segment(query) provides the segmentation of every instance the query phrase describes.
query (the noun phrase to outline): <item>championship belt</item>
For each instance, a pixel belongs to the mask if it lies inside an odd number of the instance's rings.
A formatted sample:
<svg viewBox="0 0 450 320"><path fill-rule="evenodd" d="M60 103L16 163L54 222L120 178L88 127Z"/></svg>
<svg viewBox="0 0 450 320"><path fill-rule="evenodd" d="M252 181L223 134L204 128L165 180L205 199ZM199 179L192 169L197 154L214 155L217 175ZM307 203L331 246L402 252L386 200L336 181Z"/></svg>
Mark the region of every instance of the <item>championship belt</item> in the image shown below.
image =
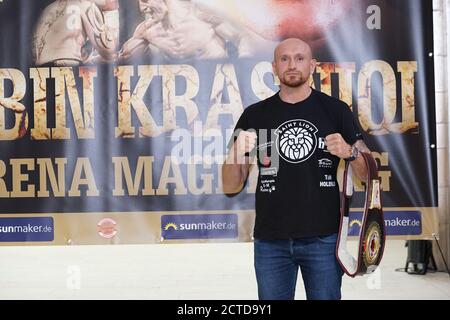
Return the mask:
<svg viewBox="0 0 450 320"><path fill-rule="evenodd" d="M353 277L370 273L374 271L380 263L383 253L386 239L385 232L385 227L381 200L380 183L376 162L372 156L368 153L360 152L363 158L367 168L367 179L365 183L366 188L364 212L362 218L362 223L359 234L359 239L357 247L357 258L350 254L347 248L347 240L349 224L349 205L353 192L352 170L349 161L346 160L343 181L343 191L341 197L341 210L340 228L336 248L336 255L337 259L344 271L348 276Z"/></svg>

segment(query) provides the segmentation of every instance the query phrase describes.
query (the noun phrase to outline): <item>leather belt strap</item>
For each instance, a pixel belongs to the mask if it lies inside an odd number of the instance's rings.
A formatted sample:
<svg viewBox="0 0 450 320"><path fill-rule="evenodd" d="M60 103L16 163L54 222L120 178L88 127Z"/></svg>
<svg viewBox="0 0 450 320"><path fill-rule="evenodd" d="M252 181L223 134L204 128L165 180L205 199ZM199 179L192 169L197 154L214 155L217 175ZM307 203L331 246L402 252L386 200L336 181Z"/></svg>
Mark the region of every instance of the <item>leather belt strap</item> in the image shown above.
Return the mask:
<svg viewBox="0 0 450 320"><path fill-rule="evenodd" d="M367 179L365 182L366 189L364 210L362 218L362 223L359 234L359 238L357 246L358 250L356 258L350 254L347 248L347 240L349 224L349 212L350 202L353 192L352 170L349 162L346 160L343 181L343 191L341 195L341 210L340 228L336 248L336 256L338 261L346 274L352 277L373 272L380 263L383 255L386 238L385 227L381 198L380 181L376 163L373 157L368 153L360 152L363 158L367 168Z"/></svg>

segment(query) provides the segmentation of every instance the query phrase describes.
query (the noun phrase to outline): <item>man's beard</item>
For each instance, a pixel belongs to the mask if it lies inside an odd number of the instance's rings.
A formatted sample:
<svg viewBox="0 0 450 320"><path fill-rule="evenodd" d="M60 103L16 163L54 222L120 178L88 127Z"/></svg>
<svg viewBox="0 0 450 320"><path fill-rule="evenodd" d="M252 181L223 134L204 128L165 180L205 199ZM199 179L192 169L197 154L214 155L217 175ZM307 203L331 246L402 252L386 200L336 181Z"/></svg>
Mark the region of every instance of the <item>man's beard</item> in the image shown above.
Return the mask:
<svg viewBox="0 0 450 320"><path fill-rule="evenodd" d="M308 79L304 79L306 78L301 75L297 76L291 76L287 75L289 76L283 76L280 80L281 83L287 86L292 88L296 88L301 86L305 83L306 83Z"/></svg>

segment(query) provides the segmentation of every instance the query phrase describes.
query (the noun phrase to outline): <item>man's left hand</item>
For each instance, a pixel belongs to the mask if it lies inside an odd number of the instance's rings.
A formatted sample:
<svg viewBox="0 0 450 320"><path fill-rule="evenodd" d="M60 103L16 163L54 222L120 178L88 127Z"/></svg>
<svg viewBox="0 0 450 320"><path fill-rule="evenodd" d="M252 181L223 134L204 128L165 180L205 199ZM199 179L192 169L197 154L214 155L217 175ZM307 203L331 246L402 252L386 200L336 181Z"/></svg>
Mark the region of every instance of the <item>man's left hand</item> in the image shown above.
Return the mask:
<svg viewBox="0 0 450 320"><path fill-rule="evenodd" d="M351 150L351 146L348 144L346 142L343 138L340 133L335 133L329 135L325 137L325 141L327 148L328 151L332 154L340 158L344 159L350 157L352 153Z"/></svg>

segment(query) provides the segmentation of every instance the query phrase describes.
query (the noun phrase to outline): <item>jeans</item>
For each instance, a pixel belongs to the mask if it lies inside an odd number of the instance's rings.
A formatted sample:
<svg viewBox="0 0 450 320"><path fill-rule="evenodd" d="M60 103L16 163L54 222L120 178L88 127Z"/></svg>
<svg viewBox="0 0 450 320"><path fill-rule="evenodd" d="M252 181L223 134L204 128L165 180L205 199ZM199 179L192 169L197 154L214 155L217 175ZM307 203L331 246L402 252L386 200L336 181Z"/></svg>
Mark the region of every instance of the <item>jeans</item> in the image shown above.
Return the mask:
<svg viewBox="0 0 450 320"><path fill-rule="evenodd" d="M295 297L295 291L299 266L301 272L308 300L341 300L341 288L343 272L335 256L335 250L337 238L337 234L332 234L327 236L323 236L284 240L261 240L255 239L254 244L254 263L258 287L258 295L260 300L293 300Z"/></svg>

